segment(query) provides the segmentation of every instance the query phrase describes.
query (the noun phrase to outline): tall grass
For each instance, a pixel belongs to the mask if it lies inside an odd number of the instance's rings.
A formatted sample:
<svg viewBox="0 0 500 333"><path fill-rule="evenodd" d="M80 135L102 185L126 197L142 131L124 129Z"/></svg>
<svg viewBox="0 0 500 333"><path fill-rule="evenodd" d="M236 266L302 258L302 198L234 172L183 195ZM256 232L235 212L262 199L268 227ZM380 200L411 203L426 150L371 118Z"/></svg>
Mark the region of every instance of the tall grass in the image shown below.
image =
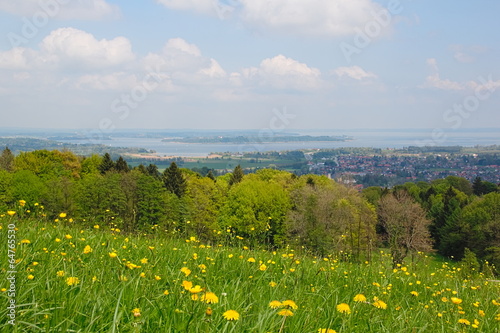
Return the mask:
<svg viewBox="0 0 500 333"><path fill-rule="evenodd" d="M73 223L42 222L35 220L18 220L14 217L0 217L0 287L8 290L7 224L14 219L17 226L16 313L15 326L9 325L7 316L8 294L4 289L0 292L0 332L7 332L308 332L316 332L320 329L330 329L339 332L500 332L499 284L482 273L464 271L457 265L423 254L418 255L412 263L393 269L389 255L384 251L376 252L371 262L355 263L339 260L342 256L332 254L324 258L316 258L287 249L270 251L202 244L194 238L183 240L144 235L122 235L118 230L82 229ZM274 309L269 306L270 301L294 301L298 308L288 305ZM227 320L223 314L234 309L239 315L238 320ZM219 301L208 304L203 296L212 291ZM363 294L367 300L360 302L353 301L357 294ZM184 280L193 283L191 290L186 289ZM282 316L285 309L294 316ZM203 290L195 294L197 284ZM344 302L348 308L336 307Z"/></svg>

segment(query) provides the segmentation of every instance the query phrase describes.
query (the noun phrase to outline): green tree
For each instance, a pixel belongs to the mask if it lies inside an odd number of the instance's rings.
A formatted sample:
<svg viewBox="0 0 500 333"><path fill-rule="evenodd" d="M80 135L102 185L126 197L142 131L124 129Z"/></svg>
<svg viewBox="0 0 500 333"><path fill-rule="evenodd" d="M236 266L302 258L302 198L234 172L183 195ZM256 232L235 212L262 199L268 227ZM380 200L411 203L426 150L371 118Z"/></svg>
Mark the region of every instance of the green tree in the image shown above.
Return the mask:
<svg viewBox="0 0 500 333"><path fill-rule="evenodd" d="M117 161L114 167L114 169L118 172L122 173L126 173L130 171L130 169L127 163L123 158L124 157L120 156Z"/></svg>
<svg viewBox="0 0 500 333"><path fill-rule="evenodd" d="M109 171L114 170L115 168L115 163L111 158L111 157L109 153L105 153L103 156L101 163L98 168L98 169L102 175L103 175Z"/></svg>
<svg viewBox="0 0 500 333"><path fill-rule="evenodd" d="M231 186L240 182L243 180L244 175L243 168L242 170L241 165L238 164L233 171L233 172L230 179L229 184Z"/></svg>
<svg viewBox="0 0 500 333"><path fill-rule="evenodd" d="M183 175L181 170L178 168L176 163L172 162L170 166L163 172L163 181L166 189L172 193L174 193L179 199L185 194L187 186L186 181Z"/></svg>
<svg viewBox="0 0 500 333"><path fill-rule="evenodd" d="M15 158L11 150L7 147L2 151L2 153L0 156L0 170L5 170L10 172L14 170L14 158Z"/></svg>

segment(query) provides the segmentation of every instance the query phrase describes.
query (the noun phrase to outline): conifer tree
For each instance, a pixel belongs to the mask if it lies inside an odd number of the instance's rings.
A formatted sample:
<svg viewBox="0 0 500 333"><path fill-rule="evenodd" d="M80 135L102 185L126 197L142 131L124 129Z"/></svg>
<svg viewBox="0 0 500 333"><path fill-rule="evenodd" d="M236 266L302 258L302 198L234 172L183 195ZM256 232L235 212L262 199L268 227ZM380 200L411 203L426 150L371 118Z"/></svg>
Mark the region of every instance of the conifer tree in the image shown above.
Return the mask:
<svg viewBox="0 0 500 333"><path fill-rule="evenodd" d="M111 157L109 153L105 153L102 161L98 168L101 174L104 174L109 171L114 169L115 168L115 164Z"/></svg>
<svg viewBox="0 0 500 333"><path fill-rule="evenodd" d="M116 171L120 172L121 173L126 173L130 171L130 170L126 161L120 156L116 163L115 167Z"/></svg>
<svg viewBox="0 0 500 333"><path fill-rule="evenodd" d="M237 184L237 183L241 182L244 176L244 174L243 170L240 165L237 165L234 170L229 181L229 185Z"/></svg>
<svg viewBox="0 0 500 333"><path fill-rule="evenodd" d="M181 170L177 166L175 162L172 162L170 166L163 172L163 181L165 186L167 190L175 194L180 198L185 194L187 185L184 177Z"/></svg>
<svg viewBox="0 0 500 333"><path fill-rule="evenodd" d="M0 170L13 171L14 165L14 156L11 150L7 147L6 147L0 156Z"/></svg>

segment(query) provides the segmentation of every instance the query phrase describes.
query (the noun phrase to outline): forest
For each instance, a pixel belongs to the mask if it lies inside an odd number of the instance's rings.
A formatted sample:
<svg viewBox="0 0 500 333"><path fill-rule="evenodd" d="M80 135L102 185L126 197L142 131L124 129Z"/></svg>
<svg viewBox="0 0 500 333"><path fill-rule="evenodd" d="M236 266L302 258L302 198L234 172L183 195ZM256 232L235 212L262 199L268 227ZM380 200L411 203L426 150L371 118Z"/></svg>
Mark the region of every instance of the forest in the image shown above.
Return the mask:
<svg viewBox="0 0 500 333"><path fill-rule="evenodd" d="M63 220L85 228L93 228L97 225L126 233L161 235L182 239L192 237L213 244L241 245L246 247L273 249L289 247L319 256L335 251L343 254L346 260L357 262L368 261L376 249L389 248L394 266L419 252L434 252L442 256L456 260L467 260L473 269L481 270L483 265L500 268L500 194L498 185L476 178L472 183L464 178L453 176L429 182L408 183L391 188L369 187L361 191L339 184L324 176L312 175L299 176L286 171L263 169L247 175L239 165L230 173L216 177L209 171L205 176L188 169L180 168L173 162L162 172L153 164L130 167L122 157L114 160L108 154L83 157L67 151L39 150L14 154L6 147L0 156L0 215L15 211L19 219L39 218L57 222Z"/></svg>

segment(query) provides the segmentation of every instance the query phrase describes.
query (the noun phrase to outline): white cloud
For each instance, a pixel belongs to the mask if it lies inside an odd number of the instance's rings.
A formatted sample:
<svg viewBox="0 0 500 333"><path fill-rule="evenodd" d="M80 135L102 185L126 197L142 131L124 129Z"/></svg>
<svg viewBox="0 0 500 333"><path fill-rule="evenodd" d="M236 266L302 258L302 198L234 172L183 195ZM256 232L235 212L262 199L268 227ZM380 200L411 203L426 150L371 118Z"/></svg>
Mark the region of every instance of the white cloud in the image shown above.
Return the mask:
<svg viewBox="0 0 500 333"><path fill-rule="evenodd" d="M27 48L17 47L7 51L0 52L0 68L8 69L12 70L27 69L29 66L29 60L32 56L33 52Z"/></svg>
<svg viewBox="0 0 500 333"><path fill-rule="evenodd" d="M428 88L432 88L444 90L463 90L464 86L458 82L452 81L448 79L441 79L440 77L439 70L436 59L432 58L426 60L428 65L433 73L427 77L425 82L421 87Z"/></svg>
<svg viewBox="0 0 500 333"><path fill-rule="evenodd" d="M106 67L119 65L131 61L136 57L132 53L130 41L123 37L117 37L111 40L102 39L98 41L92 34L73 28L61 28L51 32L50 35L44 38L40 45L41 52L48 62L66 64L78 64L90 67Z"/></svg>
<svg viewBox="0 0 500 333"><path fill-rule="evenodd" d="M136 76L122 72L117 72L115 73L107 74L103 75L99 74L90 74L82 76L76 80L74 86L79 89L106 90L126 90L131 89L138 84Z"/></svg>
<svg viewBox="0 0 500 333"><path fill-rule="evenodd" d="M376 20L376 16L382 13L385 18L390 17L390 13L374 0L272 0L233 0L229 1L213 0L156 0L168 8L176 10L187 10L212 16L217 15L220 19L224 19L231 15L236 17L243 22L259 30L271 30L302 35L327 36L343 36L355 34L355 28L362 28L368 23Z"/></svg>
<svg viewBox="0 0 500 333"><path fill-rule="evenodd" d="M360 67L358 66L352 66L350 67L340 67L334 70L333 73L334 74L341 78L345 76L359 81L360 80L375 78L377 78L377 77L374 73L368 72L367 72Z"/></svg>
<svg viewBox="0 0 500 333"><path fill-rule="evenodd" d="M211 58L210 67L204 68L199 71L199 73L206 75L212 78L218 78L225 77L226 73L216 60L212 59Z"/></svg>
<svg viewBox="0 0 500 333"><path fill-rule="evenodd" d="M281 55L270 58L264 59L260 64L259 68L252 67L243 69L242 72L243 77L247 79L257 80L262 85L269 85L275 88L282 89L308 90L321 87L321 73L318 69L307 66L307 64L301 63L295 60ZM235 78L233 75L233 81Z"/></svg>
<svg viewBox="0 0 500 333"><path fill-rule="evenodd" d="M75 19L88 20L99 20L103 19L116 18L120 16L120 12L118 6L109 4L104 0L87 0L83 1L65 0L20 0L16 1L8 0L0 0L0 10L11 14L25 16L29 18L34 16L39 17L44 17L67 20Z"/></svg>

